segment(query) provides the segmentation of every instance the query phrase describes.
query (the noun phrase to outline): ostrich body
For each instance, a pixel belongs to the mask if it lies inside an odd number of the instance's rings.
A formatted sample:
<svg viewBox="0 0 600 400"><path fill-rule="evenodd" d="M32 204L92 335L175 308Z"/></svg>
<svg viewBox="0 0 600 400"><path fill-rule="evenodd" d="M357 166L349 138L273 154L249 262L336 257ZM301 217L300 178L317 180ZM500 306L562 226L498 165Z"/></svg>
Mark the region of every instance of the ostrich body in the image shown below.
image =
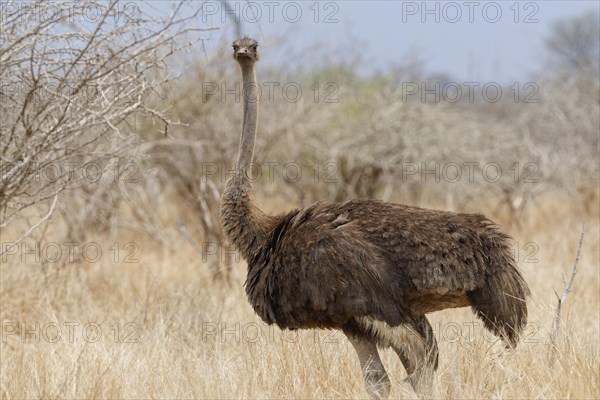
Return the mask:
<svg viewBox="0 0 600 400"><path fill-rule="evenodd" d="M526 297L530 292L517 267L509 245L511 237L499 231L496 225L482 215L438 211L373 200L352 200L341 203L321 202L277 216L265 215L255 202L249 178L258 118L258 95L254 64L258 61L257 42L249 38L234 41L234 57L241 67L244 91L243 122L239 156L234 174L228 181L222 197L220 215L224 232L249 264L245 286L249 301L257 314L267 323L290 329L322 328L342 330L355 348L361 365L368 393L373 398L387 397L391 387L376 347L392 347L399 357L409 376L408 380L418 393L430 387L433 371L437 368L438 356L436 340L425 314L447 308L471 306L489 330L502 338L511 346L515 346L527 319Z"/></svg>

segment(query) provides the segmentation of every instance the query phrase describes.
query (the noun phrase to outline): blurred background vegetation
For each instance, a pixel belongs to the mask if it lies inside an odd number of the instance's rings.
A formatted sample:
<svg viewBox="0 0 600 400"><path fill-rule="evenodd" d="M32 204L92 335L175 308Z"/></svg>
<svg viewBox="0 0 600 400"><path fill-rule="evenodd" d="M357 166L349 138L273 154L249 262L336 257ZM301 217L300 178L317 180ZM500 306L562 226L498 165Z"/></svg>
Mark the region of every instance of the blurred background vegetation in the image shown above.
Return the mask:
<svg viewBox="0 0 600 400"><path fill-rule="evenodd" d="M453 82L451 77L422 75L422 61L414 55L388 73L363 76L356 74L357 65L335 60L316 48L310 56L331 61L316 69L259 63L257 67L263 95L256 152L255 189L261 202L271 213L321 200L343 201L355 197L375 198L421 206L486 213L510 227L521 224L524 214L539 209L537 199L542 195L573 198L582 216L598 215L599 140L600 110L598 14L589 13L555 23L537 74L515 84L484 90L485 81L472 86ZM132 90L103 105L96 98L75 93L60 98L58 91L41 102L27 103L36 93L36 76L16 69L27 67L45 68L52 64L49 51L37 59L4 57L3 77L6 83L21 78L31 90L16 97L4 92L2 133L2 228L13 241L35 224L28 206L35 206L42 217L55 197L57 205L50 210L62 216L64 240L84 241L99 233L117 235L120 228L142 233L157 245L190 246L202 253L203 244L225 242L216 216L220 194L236 156L241 122L241 86L238 68L231 58L229 45L210 57L198 50L184 53L187 16L176 22L150 18L137 21L140 32L152 24L169 28L162 41L153 42L152 53L139 40L131 26L101 54L85 54L91 59L113 52L120 55L103 64L106 71L81 72L72 79L91 84L109 76ZM294 48L290 40L278 39L261 48L266 59L273 48ZM79 167L93 162L98 180L80 176ZM43 116L64 105L62 118L48 126ZM93 45L104 48L109 31ZM76 124L86 115L94 128ZM10 170L25 161L35 167ZM132 40L140 49L135 53L127 46ZM75 161L78 169L75 174L66 167ZM27 53L9 46L13 56ZM29 32L20 32L23 38L34 40ZM4 36L4 45L18 41ZM49 170L61 176L48 179ZM215 272L231 266L217 265ZM52 40L75 40L61 36ZM111 117L97 118L103 112ZM495 100L498 88L503 93Z"/></svg>

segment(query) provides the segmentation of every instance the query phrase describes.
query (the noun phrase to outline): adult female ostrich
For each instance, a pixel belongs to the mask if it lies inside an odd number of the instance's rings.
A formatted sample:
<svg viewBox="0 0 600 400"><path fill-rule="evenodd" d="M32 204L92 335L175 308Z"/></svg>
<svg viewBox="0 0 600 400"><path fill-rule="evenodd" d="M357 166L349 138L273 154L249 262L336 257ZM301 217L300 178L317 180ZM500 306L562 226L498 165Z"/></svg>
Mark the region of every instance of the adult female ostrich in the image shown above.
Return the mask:
<svg viewBox="0 0 600 400"><path fill-rule="evenodd" d="M259 58L256 41L247 37L233 42L234 58L241 67L244 97L242 134L235 172L227 182L221 203L220 216L224 232L249 264L245 286L249 301L258 315L269 324L277 324L281 329L314 328L341 329L355 348L361 365L368 393L373 398L388 397L390 383L375 346L393 347L407 371L411 385L418 392L431 383L432 372L437 368L438 351L432 328L424 314L448 308L471 306L489 330L501 337L511 346L515 346L527 319L526 297L530 292L517 267L509 246L510 237L500 231L496 225L482 215L446 212L372 200L352 200L341 203L321 202L277 216L265 215L255 202L249 178L249 168L252 161L258 118L258 94L254 66Z"/></svg>

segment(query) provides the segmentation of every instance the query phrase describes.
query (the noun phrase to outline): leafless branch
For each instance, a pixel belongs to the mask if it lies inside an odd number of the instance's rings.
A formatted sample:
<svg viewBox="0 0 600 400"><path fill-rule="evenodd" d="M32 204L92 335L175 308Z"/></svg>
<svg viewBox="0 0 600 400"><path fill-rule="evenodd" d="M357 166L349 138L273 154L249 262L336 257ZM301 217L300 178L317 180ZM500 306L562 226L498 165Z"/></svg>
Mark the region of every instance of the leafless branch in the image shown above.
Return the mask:
<svg viewBox="0 0 600 400"><path fill-rule="evenodd" d="M581 253L581 249L584 236L584 227L583 225L576 254L576 258L572 270L571 276L569 282L566 282L563 275L563 281L565 288L560 298L556 292L555 292L557 299L556 315L553 326L553 331L551 339L552 350L551 354L550 363L553 364L558 348L558 344L557 344L561 318L561 312L562 306L565 302L569 293L571 292L574 279L577 273L577 268Z"/></svg>
<svg viewBox="0 0 600 400"><path fill-rule="evenodd" d="M142 119L159 121L166 135L172 122L168 114L158 111L152 102L159 88L173 79L168 60L203 39L203 33L217 28L199 25L197 18L203 7L202 2L174 2L168 13L141 2L124 4L117 0L95 3L63 3L55 3L61 12L43 19L37 15L45 6L44 1L38 0L23 6L20 1L3 4L0 62L0 225L5 229L16 222L22 211L40 204L49 197L54 196L53 211L59 194L68 189L90 185L110 184L107 179L91 182L81 177L83 166L93 164L102 175L109 174L110 161L130 157L142 135L133 122ZM50 217L42 217L37 224L25 229L27 235ZM83 191L90 194L107 192L90 188ZM96 15L90 15L88 7L93 7Z"/></svg>
<svg viewBox="0 0 600 400"><path fill-rule="evenodd" d="M48 211L46 215L41 218L38 222L31 226L20 238L13 242L5 248L0 250L0 257L12 246L18 245L20 243L29 236L32 232L49 219L50 219L54 211L58 198L58 194L56 194Z"/></svg>

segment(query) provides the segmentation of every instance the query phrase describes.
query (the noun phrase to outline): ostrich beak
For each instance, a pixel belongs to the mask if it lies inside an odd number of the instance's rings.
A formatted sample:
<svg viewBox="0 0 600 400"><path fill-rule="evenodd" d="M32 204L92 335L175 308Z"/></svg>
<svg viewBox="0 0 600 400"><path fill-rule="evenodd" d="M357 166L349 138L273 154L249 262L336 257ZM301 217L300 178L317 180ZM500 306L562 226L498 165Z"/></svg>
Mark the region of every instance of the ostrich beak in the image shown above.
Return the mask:
<svg viewBox="0 0 600 400"><path fill-rule="evenodd" d="M244 57L248 57L252 54L247 50L249 49L241 49L237 51L236 56L238 57L242 56Z"/></svg>

